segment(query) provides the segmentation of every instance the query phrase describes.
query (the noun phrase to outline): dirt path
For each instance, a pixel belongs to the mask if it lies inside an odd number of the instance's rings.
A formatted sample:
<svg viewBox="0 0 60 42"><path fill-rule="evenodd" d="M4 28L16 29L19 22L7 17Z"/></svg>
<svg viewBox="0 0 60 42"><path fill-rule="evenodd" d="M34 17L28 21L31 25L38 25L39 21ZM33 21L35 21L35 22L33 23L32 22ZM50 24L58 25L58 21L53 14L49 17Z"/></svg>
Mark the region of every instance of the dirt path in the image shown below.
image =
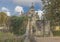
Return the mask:
<svg viewBox="0 0 60 42"><path fill-rule="evenodd" d="M60 37L37 37L35 38L37 42L60 42Z"/></svg>

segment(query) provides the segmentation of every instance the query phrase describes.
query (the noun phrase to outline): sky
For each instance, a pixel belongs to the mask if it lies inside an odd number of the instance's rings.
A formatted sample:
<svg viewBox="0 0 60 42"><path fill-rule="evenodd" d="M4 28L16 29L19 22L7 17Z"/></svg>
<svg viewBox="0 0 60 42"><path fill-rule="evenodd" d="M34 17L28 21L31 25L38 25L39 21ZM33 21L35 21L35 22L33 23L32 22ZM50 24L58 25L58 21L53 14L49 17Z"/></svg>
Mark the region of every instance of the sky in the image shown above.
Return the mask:
<svg viewBox="0 0 60 42"><path fill-rule="evenodd" d="M11 15L17 15L18 12L20 15L22 10L25 14L27 11L28 11L32 4L33 1L36 12L38 10L42 10L42 1L40 0L0 0L0 11L2 11L6 12L9 17L11 13Z"/></svg>

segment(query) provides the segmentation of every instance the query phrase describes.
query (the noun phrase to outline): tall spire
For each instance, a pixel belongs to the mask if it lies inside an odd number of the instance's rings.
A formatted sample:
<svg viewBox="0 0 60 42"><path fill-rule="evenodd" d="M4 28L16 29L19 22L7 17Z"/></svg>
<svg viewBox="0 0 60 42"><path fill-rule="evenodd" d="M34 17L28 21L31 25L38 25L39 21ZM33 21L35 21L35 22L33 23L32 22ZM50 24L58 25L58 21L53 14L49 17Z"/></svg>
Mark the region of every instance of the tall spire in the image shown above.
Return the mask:
<svg viewBox="0 0 60 42"><path fill-rule="evenodd" d="M31 10L32 9L34 9L34 3L32 2Z"/></svg>
<svg viewBox="0 0 60 42"><path fill-rule="evenodd" d="M34 3L32 1L32 6L34 6Z"/></svg>

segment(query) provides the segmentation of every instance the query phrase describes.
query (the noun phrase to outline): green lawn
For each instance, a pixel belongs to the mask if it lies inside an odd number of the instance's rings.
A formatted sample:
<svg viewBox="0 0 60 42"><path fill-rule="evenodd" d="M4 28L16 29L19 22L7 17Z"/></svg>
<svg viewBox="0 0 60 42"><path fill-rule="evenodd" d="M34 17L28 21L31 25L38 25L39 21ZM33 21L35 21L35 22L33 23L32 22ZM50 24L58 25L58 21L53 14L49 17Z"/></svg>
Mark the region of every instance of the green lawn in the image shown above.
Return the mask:
<svg viewBox="0 0 60 42"><path fill-rule="evenodd" d="M5 33L4 32L0 32L0 42L14 42L12 41L17 42L23 42L23 38L17 38L19 39L15 38L16 36L9 32Z"/></svg>
<svg viewBox="0 0 60 42"><path fill-rule="evenodd" d="M5 33L2 32L0 32L0 36L1 36Z"/></svg>
<svg viewBox="0 0 60 42"><path fill-rule="evenodd" d="M60 31L53 31L53 35L56 36L60 36Z"/></svg>
<svg viewBox="0 0 60 42"><path fill-rule="evenodd" d="M10 38L14 36L12 33L8 32L9 33L0 32L0 38L2 38L6 37Z"/></svg>

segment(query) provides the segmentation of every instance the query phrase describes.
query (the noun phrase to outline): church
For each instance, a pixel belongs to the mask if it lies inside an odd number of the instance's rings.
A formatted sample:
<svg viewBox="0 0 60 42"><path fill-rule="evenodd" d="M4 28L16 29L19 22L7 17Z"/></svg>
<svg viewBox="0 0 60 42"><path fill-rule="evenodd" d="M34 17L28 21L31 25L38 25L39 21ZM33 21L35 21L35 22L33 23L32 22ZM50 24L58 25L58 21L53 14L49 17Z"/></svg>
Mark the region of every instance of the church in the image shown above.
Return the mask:
<svg viewBox="0 0 60 42"><path fill-rule="evenodd" d="M52 34L50 30L50 21L44 20L42 15L41 18L39 17L38 12L35 11L34 5L33 2L29 10L26 14L27 17L28 15L28 22L26 32L28 35L41 36L50 36L50 34Z"/></svg>

